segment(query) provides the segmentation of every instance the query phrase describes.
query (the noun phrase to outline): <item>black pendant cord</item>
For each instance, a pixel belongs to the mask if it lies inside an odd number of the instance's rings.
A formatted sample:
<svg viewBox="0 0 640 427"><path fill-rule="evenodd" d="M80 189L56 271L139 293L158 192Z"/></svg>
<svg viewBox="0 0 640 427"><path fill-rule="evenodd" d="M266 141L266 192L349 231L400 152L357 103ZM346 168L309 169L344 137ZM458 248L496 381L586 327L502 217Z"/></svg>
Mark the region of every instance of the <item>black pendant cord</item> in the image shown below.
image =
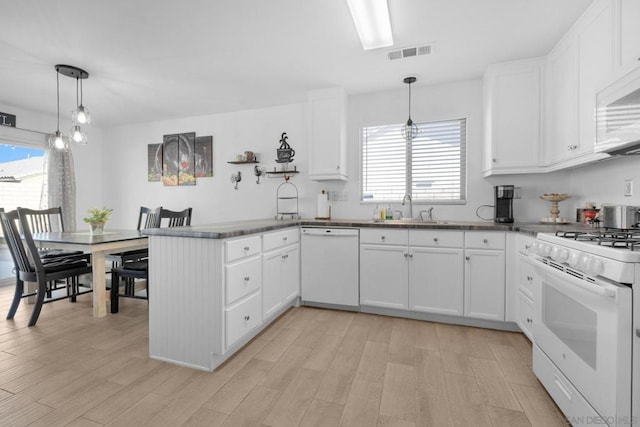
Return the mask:
<svg viewBox="0 0 640 427"><path fill-rule="evenodd" d="M58 70L56 73L57 77L57 130L59 134L59 126L60 128L59 122L60 118L59 105L60 101L59 98L59 73Z"/></svg>
<svg viewBox="0 0 640 427"><path fill-rule="evenodd" d="M408 107L409 113L409 118L408 123L412 123L411 116L411 83L409 83L409 109Z"/></svg>
<svg viewBox="0 0 640 427"><path fill-rule="evenodd" d="M80 104L78 105L83 105L83 89L82 80L80 80Z"/></svg>
<svg viewBox="0 0 640 427"><path fill-rule="evenodd" d="M81 105L78 103L79 99L78 93L79 79L80 78L76 77L76 106L77 106Z"/></svg>

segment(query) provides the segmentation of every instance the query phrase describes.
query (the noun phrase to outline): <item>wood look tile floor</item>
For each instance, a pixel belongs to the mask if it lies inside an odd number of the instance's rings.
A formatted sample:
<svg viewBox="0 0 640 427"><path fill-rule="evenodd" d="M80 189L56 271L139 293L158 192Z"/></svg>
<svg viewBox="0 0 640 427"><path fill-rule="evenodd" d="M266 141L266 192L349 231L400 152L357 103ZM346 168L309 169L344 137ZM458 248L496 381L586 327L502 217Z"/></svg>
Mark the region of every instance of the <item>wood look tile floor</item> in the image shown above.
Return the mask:
<svg viewBox="0 0 640 427"><path fill-rule="evenodd" d="M148 359L148 302L122 298L119 314L93 320L89 294L74 303L60 301L45 305L36 327L26 328L31 306L20 305L15 321L0 321L0 426L335 426L566 426L565 419L531 371L531 345L523 334L305 307L291 309L212 374ZM0 287L0 314L7 313L13 287Z"/></svg>

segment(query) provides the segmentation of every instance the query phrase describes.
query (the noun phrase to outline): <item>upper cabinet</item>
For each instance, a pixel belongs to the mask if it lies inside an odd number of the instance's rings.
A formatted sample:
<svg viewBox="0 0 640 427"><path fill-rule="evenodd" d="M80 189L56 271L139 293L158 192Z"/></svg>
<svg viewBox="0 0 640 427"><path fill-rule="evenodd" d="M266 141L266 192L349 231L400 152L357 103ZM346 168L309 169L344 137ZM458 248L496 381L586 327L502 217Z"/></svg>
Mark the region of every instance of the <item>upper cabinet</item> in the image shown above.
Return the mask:
<svg viewBox="0 0 640 427"><path fill-rule="evenodd" d="M529 173L540 172L542 77L544 57L526 60L490 65L486 71L483 78L484 120L484 176L496 174Z"/></svg>
<svg viewBox="0 0 640 427"><path fill-rule="evenodd" d="M595 132L595 105L596 95L606 82L612 78L618 68L640 61L640 0L595 0L585 12L545 58L541 79L536 81L533 67L528 76L513 74L513 63L490 66L485 77L484 107L485 121L485 176L502 173L523 173L546 172L583 165L608 157L608 155L594 152ZM542 87L540 110L535 109L536 84ZM503 87L512 90L513 94L505 94ZM537 141L539 145L539 151L533 151ZM516 104L518 96L522 101ZM524 64L528 61L518 61Z"/></svg>
<svg viewBox="0 0 640 427"><path fill-rule="evenodd" d="M309 121L309 178L313 180L347 180L347 165L346 161L347 137L347 122L346 118L347 108L347 97L343 88L330 88L309 92L308 99Z"/></svg>
<svg viewBox="0 0 640 427"><path fill-rule="evenodd" d="M614 2L615 8L615 26L614 39L619 47L619 49L613 53L620 56L616 58L616 65L620 65L624 67L634 63L640 64L640 1L636 0L617 0Z"/></svg>

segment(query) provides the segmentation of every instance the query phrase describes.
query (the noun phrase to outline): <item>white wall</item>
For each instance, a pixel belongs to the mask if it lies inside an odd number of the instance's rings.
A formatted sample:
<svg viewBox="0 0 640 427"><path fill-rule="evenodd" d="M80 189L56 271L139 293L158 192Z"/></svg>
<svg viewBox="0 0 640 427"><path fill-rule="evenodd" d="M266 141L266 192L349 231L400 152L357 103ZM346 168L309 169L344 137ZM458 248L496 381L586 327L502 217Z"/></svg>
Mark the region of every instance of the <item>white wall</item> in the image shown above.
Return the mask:
<svg viewBox="0 0 640 427"><path fill-rule="evenodd" d="M103 145L102 130L94 125L87 129L89 141L88 146L71 145L76 172L76 191L77 195L76 212L76 227L83 227L82 219L85 215L87 209L93 206L99 206L103 205L102 182L103 177L102 162ZM18 128L49 133L53 133L56 129L56 117L43 114L8 105L0 104L0 111L17 115L16 123ZM67 116L61 115L60 131L68 135L71 124L70 118L71 114L70 109Z"/></svg>

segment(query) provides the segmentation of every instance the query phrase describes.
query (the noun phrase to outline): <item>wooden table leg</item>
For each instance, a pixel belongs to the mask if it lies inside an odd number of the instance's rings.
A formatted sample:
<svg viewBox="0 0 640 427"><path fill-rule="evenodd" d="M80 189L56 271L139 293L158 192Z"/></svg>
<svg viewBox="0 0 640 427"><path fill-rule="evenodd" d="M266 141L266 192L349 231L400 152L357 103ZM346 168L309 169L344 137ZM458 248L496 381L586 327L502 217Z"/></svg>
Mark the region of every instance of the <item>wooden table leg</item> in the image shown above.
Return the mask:
<svg viewBox="0 0 640 427"><path fill-rule="evenodd" d="M99 251L92 253L92 270L93 302L93 317L103 317L107 315L106 303L107 299L105 273L105 252Z"/></svg>

